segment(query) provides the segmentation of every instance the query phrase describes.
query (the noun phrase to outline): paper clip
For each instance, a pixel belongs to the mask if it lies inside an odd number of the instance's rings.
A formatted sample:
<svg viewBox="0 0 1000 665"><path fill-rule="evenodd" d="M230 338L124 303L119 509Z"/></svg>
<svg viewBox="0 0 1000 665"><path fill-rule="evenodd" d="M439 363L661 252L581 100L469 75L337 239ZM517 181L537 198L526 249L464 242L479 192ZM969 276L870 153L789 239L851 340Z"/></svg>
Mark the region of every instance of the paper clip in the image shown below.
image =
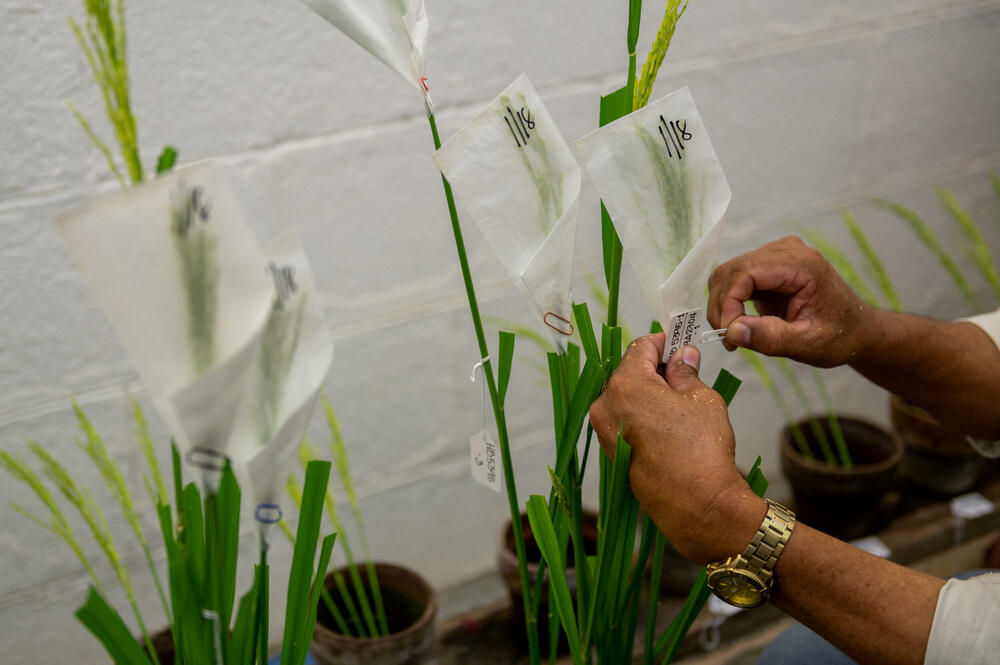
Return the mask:
<svg viewBox="0 0 1000 665"><path fill-rule="evenodd" d="M720 328L722 329L717 329L706 331L700 334L699 339L700 343L708 343L716 341L721 341L725 338L728 328Z"/></svg>
<svg viewBox="0 0 1000 665"><path fill-rule="evenodd" d="M546 325L562 335L570 336L574 334L575 329L570 320L563 317L550 311L546 311L543 317L543 321ZM552 317L558 321L557 323L552 323L548 317ZM568 326L568 332L565 327ZM565 326L561 326L561 324L565 324Z"/></svg>
<svg viewBox="0 0 1000 665"><path fill-rule="evenodd" d="M262 503L257 505L254 516L257 521L264 524L274 524L281 521L283 514L279 505L271 503Z"/></svg>
<svg viewBox="0 0 1000 665"><path fill-rule="evenodd" d="M185 455L185 459L188 464L201 469L213 471L220 471L224 470L227 459L227 455L212 449L201 447L192 447Z"/></svg>

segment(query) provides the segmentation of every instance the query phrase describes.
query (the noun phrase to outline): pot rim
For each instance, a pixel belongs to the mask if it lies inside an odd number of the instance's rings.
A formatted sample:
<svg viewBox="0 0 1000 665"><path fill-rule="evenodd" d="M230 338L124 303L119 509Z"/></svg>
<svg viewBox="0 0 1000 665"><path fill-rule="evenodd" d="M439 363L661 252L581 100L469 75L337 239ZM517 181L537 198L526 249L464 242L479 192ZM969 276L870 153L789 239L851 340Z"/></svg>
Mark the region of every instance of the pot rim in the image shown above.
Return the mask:
<svg viewBox="0 0 1000 665"><path fill-rule="evenodd" d="M431 622L436 614L438 601L436 592L423 576L411 568L398 564L380 561L374 561L376 571L385 570L391 570L403 573L413 579L426 591L428 600L427 604L419 618L403 630L378 637L359 637L347 636L333 630L324 625L317 619L315 626L315 631L323 634L324 638L350 644L368 644L378 641L384 641L401 639L421 631ZM324 584L336 572L346 572L350 567L345 565L327 573L324 579ZM360 571L366 567L367 561L355 562Z"/></svg>
<svg viewBox="0 0 1000 665"><path fill-rule="evenodd" d="M881 473L889 470L901 463L904 455L904 443L901 436L895 430L888 430L868 420L835 414L839 421L845 421L855 423L875 431L891 441L893 445L892 453L884 460L878 462L862 464L854 464L851 469L845 469L841 467L832 467L823 462L816 459L807 459L802 455L794 444L790 435L790 424L786 423L782 428L780 434L781 446L780 450L782 455L797 465L812 471L840 477L855 477L860 475ZM808 423L811 417L806 417L793 423L802 426ZM825 418L827 414L819 414L812 416L818 418Z"/></svg>

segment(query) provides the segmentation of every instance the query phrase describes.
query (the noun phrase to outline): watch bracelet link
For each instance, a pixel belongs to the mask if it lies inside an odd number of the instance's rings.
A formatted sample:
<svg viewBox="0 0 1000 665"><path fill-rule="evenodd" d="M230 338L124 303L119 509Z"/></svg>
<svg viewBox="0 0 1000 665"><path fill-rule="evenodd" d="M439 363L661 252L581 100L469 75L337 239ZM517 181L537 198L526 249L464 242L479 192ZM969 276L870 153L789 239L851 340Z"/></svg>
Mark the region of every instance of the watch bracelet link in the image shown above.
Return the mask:
<svg viewBox="0 0 1000 665"><path fill-rule="evenodd" d="M746 569L759 577L766 583L772 576L775 565L785 546L788 541L795 524L795 515L790 510L770 499L765 499L768 505L768 511L757 532L740 556L746 565Z"/></svg>

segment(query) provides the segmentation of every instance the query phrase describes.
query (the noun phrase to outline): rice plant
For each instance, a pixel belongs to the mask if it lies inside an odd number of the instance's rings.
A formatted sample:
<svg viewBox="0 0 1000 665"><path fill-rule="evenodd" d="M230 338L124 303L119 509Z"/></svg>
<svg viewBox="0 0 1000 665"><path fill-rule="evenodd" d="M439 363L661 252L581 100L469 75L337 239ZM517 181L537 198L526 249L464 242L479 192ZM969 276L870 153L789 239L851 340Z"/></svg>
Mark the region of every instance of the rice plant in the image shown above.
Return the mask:
<svg viewBox="0 0 1000 665"><path fill-rule="evenodd" d="M965 253L972 264L986 281L996 298L1000 299L1000 280L993 262L989 248L977 224L967 210L960 205L952 191L942 188L937 188L936 193L943 207L959 228L967 242Z"/></svg>
<svg viewBox="0 0 1000 665"><path fill-rule="evenodd" d="M143 180L143 170L140 156L136 119L132 111L129 82L124 0L84 0L86 18L82 26L72 16L67 20L86 59L102 96L105 112L114 132L128 179L117 164L108 145L99 138L88 121L71 102L66 102L86 134L103 155L109 168L123 188Z"/></svg>
<svg viewBox="0 0 1000 665"><path fill-rule="evenodd" d="M902 303L881 260L867 235L855 218L847 210L842 210L841 213L843 221L856 245L860 250L865 261L865 266L868 273L878 285L891 309L897 312L903 312Z"/></svg>
<svg viewBox="0 0 1000 665"><path fill-rule="evenodd" d="M383 637L390 633L380 585L365 531L363 518L351 474L346 445L335 410L324 393L321 400L330 437L330 453L352 512L361 545L367 586L360 569L339 513L335 495L329 486L324 497L325 512L339 535L353 594L344 575L338 570L332 573L335 585L348 616L343 616L334 598L325 592L322 599L334 619L340 633L347 636L368 638ZM306 439L301 443L299 457L303 467L319 457L319 451ZM301 500L301 490L295 473L289 476L287 484L288 495L297 503Z"/></svg>
<svg viewBox="0 0 1000 665"><path fill-rule="evenodd" d="M952 258L940 237L915 211L899 203L882 199L877 199L872 202L876 207L888 211L907 225L921 243L934 257L946 272L974 311L980 311L980 306L972 288L957 264Z"/></svg>

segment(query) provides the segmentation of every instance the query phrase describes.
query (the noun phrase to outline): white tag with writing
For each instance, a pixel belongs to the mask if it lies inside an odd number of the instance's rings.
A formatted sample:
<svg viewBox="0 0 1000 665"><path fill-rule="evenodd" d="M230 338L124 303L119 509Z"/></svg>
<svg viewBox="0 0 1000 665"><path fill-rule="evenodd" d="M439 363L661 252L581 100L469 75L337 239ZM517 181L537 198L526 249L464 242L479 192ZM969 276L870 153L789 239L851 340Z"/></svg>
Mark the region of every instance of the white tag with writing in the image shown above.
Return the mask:
<svg viewBox="0 0 1000 665"><path fill-rule="evenodd" d="M851 541L849 543L862 550L884 559L889 559L891 556L891 550L881 539L875 536L868 536Z"/></svg>
<svg viewBox="0 0 1000 665"><path fill-rule="evenodd" d="M493 436L484 428L470 438L470 466L473 479L496 492L501 491L500 478L500 466L498 457L499 447Z"/></svg>
<svg viewBox="0 0 1000 665"><path fill-rule="evenodd" d="M697 336L702 324L702 309L694 309L675 314L670 317L669 324L666 329L667 339L664 349L663 362L666 362L681 346L692 345L697 342Z"/></svg>
<svg viewBox="0 0 1000 665"><path fill-rule="evenodd" d="M994 503L979 493L973 492L953 498L950 503L951 514L956 517L963 519L976 519L994 512L995 508Z"/></svg>

